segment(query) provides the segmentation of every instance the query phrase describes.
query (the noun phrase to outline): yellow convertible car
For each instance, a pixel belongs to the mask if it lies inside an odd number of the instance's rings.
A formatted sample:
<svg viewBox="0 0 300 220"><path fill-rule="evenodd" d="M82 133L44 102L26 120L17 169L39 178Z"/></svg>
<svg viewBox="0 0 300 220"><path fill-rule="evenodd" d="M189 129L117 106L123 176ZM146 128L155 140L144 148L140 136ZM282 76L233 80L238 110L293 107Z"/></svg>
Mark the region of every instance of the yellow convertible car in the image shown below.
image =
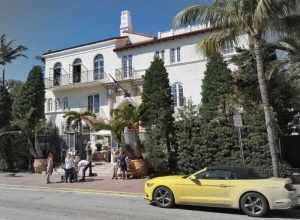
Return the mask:
<svg viewBox="0 0 300 220"><path fill-rule="evenodd" d="M290 179L278 178L262 178L255 173L253 169L245 168L231 168L213 167L211 168L206 168L189 176L173 176L159 177L148 180L145 184L145 199L150 201L163 208L168 208L177 204L196 205L231 208L241 209L245 214L255 217L260 217L265 215L269 210L280 209L290 209L297 205L297 198L295 190Z"/></svg>

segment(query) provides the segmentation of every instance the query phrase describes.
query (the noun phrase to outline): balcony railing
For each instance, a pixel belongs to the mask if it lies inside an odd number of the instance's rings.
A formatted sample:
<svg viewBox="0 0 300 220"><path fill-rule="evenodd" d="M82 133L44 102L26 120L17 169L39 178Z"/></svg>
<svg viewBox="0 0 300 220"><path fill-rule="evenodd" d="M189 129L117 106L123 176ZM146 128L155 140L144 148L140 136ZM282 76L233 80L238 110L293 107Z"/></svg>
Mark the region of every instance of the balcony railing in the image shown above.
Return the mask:
<svg viewBox="0 0 300 220"><path fill-rule="evenodd" d="M45 78L45 86L47 89L57 87L71 85L73 85L81 83L98 82L102 82L104 83L110 80L107 74L105 73L97 73L93 71L84 71L76 73L64 74L49 78Z"/></svg>
<svg viewBox="0 0 300 220"><path fill-rule="evenodd" d="M126 69L128 70L120 69L116 69L115 74L115 76L116 80L120 81L127 80L131 80L140 79L141 77L141 76L138 72L133 69Z"/></svg>

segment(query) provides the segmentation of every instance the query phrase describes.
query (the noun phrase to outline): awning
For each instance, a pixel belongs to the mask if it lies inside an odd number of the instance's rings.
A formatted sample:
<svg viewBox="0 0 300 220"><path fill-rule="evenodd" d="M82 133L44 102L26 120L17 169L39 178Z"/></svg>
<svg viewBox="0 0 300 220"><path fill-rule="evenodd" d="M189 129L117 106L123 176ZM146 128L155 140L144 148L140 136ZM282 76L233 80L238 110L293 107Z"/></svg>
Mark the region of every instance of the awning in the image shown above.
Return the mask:
<svg viewBox="0 0 300 220"><path fill-rule="evenodd" d="M110 130L100 130L96 132L92 132L91 135L107 136L111 136L112 134Z"/></svg>

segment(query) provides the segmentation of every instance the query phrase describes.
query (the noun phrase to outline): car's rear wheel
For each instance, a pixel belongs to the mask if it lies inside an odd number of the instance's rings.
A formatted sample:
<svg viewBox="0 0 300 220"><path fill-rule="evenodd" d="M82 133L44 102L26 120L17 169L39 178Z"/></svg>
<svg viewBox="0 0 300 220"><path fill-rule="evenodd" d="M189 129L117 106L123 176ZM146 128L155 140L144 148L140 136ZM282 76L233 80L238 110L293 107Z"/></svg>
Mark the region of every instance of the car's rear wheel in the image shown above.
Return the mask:
<svg viewBox="0 0 300 220"><path fill-rule="evenodd" d="M265 215L268 211L269 208L268 203L265 197L262 195L258 193L254 192L250 192L248 193L247 193L242 197L240 202L241 210L246 214L249 216L256 217L261 217Z"/></svg>
<svg viewBox="0 0 300 220"><path fill-rule="evenodd" d="M175 202L174 197L172 192L169 188L162 186L160 187L159 187L154 191L153 198L154 203L158 206L162 208L170 208L174 206Z"/></svg>

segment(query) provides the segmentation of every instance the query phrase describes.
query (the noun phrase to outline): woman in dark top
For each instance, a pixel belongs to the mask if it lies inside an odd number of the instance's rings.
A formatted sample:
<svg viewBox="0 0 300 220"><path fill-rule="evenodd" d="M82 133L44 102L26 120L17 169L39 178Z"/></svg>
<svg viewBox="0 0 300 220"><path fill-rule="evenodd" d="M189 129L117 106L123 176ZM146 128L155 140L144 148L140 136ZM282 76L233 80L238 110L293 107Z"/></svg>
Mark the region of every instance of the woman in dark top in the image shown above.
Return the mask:
<svg viewBox="0 0 300 220"><path fill-rule="evenodd" d="M127 157L124 151L122 151L121 155L119 157L120 168L122 172L122 178L125 179L127 178Z"/></svg>

